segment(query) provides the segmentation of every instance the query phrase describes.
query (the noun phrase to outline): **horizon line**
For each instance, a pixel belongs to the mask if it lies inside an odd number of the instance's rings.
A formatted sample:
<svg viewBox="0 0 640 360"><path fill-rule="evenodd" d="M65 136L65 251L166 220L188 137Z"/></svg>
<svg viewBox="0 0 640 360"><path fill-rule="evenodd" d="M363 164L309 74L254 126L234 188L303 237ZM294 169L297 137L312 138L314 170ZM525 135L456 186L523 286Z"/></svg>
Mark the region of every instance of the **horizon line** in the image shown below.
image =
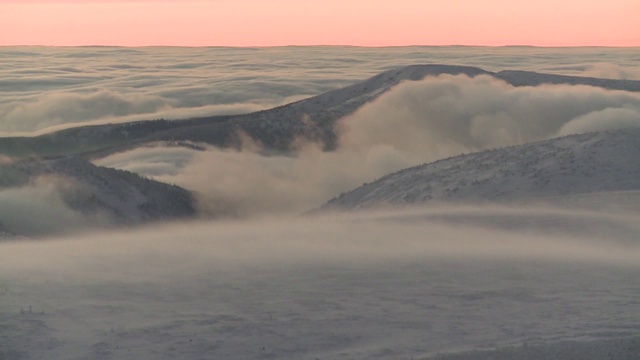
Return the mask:
<svg viewBox="0 0 640 360"><path fill-rule="evenodd" d="M401 45L361 45L339 44L318 44L300 45L296 44L284 45L107 45L95 44L73 45L54 45L32 44L1 44L0 48L13 47L37 47L60 48L157 48L227 48L232 49L255 48L274 48L333 47L360 48L378 49L391 48L430 47L464 47L487 48L630 48L640 48L640 45L530 45L524 44L490 45L459 44L433 45L423 44Z"/></svg>

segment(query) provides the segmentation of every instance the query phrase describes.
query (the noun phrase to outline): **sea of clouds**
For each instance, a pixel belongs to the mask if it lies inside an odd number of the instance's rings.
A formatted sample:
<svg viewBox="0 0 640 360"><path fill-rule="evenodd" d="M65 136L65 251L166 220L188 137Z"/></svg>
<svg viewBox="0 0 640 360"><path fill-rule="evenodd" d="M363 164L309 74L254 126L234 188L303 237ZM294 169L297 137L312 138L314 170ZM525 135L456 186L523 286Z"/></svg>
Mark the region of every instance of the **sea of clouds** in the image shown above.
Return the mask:
<svg viewBox="0 0 640 360"><path fill-rule="evenodd" d="M79 123L97 123L164 118L175 119L222 114L245 113L284 104L354 83L389 69L406 65L431 63L474 66L493 71L512 69L619 79L640 79L640 61L635 48L540 48L518 47L491 48L477 47L410 47L388 48L320 47L244 48L127 48L93 47L75 48L5 47L0 50L0 134L10 135L39 133Z"/></svg>
<svg viewBox="0 0 640 360"><path fill-rule="evenodd" d="M437 63L475 66L492 71L515 69L561 74L623 79L640 79L640 60L635 49L611 48L429 47L377 48L336 47L230 48L119 48L99 47L77 48L9 47L0 52L4 64L0 69L0 133L7 135L31 135L76 125L162 118L175 119L222 114L244 113L284 104L358 82L385 70L411 64ZM128 170L165 182L177 184L198 193L202 214L245 216L280 213L299 213L318 207L334 196L394 171L455 155L582 132L640 125L640 94L583 86L545 85L534 87L515 87L487 76L475 77L443 75L400 85L338 122L338 149L327 154L316 144L301 144L296 156L264 156L250 139L241 151L210 148L206 151L178 148L143 148L95 160L95 164ZM0 190L0 196L13 201L6 214L29 213L41 203L46 210L56 203L55 191L28 188L29 197L15 195L15 190ZM65 215L52 223L64 228L71 218L75 224L84 222L82 216Z"/></svg>

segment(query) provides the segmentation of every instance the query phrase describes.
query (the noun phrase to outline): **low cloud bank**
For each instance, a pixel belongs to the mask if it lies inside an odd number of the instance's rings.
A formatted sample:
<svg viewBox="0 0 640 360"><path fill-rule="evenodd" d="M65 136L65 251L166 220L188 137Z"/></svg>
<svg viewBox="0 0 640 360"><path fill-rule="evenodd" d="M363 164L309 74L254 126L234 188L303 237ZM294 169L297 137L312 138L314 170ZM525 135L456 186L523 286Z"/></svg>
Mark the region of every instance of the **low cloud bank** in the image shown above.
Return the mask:
<svg viewBox="0 0 640 360"><path fill-rule="evenodd" d="M100 91L90 94L58 93L41 97L32 102L12 103L0 107L0 115L3 119L3 131L32 131L66 123L88 122L94 120L102 119L106 117L113 117L152 113L176 104L175 102L155 96L141 95L133 95L125 96L109 91Z"/></svg>
<svg viewBox="0 0 640 360"><path fill-rule="evenodd" d="M533 87L514 87L487 76L475 77L442 75L419 82L404 83L343 122L341 144L348 148L370 149L382 146L391 146L405 158L416 157L430 161L460 153L513 145L569 134L593 131L596 123L599 129L612 129L631 126L640 126L640 95L621 91L611 91L584 86L548 85Z"/></svg>
<svg viewBox="0 0 640 360"><path fill-rule="evenodd" d="M88 94L67 93L46 95L35 100L15 102L0 105L0 118L4 119L0 127L0 134L13 135L19 134L26 135L34 135L82 125L90 125L160 119L176 120L204 116L228 115L254 112L265 109L263 105L252 103L235 103L189 107L173 99L154 95L122 94L110 91L100 91Z"/></svg>
<svg viewBox="0 0 640 360"><path fill-rule="evenodd" d="M599 62L591 64L585 65L579 68L582 72L580 76L600 78L610 79L633 80L640 80L640 70L636 67L624 67L613 63L603 62Z"/></svg>

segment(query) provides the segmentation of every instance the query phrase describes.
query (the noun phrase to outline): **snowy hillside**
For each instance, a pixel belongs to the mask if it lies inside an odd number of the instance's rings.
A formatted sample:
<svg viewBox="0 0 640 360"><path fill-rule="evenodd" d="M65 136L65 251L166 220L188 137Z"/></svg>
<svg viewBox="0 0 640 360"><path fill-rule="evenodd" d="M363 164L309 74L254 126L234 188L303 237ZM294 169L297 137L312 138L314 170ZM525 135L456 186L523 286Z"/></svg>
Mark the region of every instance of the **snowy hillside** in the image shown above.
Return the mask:
<svg viewBox="0 0 640 360"><path fill-rule="evenodd" d="M96 166L84 160L75 158L66 158L55 160L37 160L0 164L0 192L5 202L15 202L14 208L35 209L44 206L49 210L54 210L59 206L57 213L68 211L79 227L91 226L128 225L139 224L155 220L191 217L195 214L194 199L189 192L181 188L146 179L129 172ZM0 233L32 235L23 231L37 231L27 226L19 227L20 219L14 218L15 214L0 214ZM47 222L42 218L39 222Z"/></svg>
<svg viewBox="0 0 640 360"><path fill-rule="evenodd" d="M630 190L640 190L640 141L640 129L635 128L570 136L524 145L481 152L442 160L407 169L391 174L332 199L323 207L349 209L366 208L389 204L398 205L445 201L471 202L494 201L511 201L550 198L569 195Z"/></svg>

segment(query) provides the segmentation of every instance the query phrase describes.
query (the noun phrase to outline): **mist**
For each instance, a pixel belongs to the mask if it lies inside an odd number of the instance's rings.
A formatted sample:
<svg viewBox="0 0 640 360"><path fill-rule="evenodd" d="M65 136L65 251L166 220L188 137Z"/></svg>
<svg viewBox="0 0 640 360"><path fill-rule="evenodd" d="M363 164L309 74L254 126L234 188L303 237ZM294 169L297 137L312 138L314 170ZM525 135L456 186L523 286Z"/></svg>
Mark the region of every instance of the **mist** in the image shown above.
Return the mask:
<svg viewBox="0 0 640 360"><path fill-rule="evenodd" d="M131 281L161 280L167 276L189 275L217 269L252 268L263 265L276 266L297 266L350 264L368 266L388 262L408 262L447 259L454 261L492 260L501 261L547 261L565 263L592 263L636 267L640 266L640 246L634 236L636 231L640 231L638 214L614 214L537 205L519 206L441 206L425 208L405 208L353 213L334 213L310 216L273 216L250 220L193 221L147 226L140 229L97 231L35 241L9 241L1 244L0 267L5 275L25 272L48 274L58 272L66 277L82 281L110 280ZM548 222L553 217L556 228Z"/></svg>
<svg viewBox="0 0 640 360"><path fill-rule="evenodd" d="M78 190L77 186L65 179L51 176L42 176L35 179L29 184L22 187L0 189L0 231L32 237L50 236L54 234L62 234L92 227L101 227L107 225L107 219L102 219L98 216L83 214L70 208L63 199L63 193Z"/></svg>

